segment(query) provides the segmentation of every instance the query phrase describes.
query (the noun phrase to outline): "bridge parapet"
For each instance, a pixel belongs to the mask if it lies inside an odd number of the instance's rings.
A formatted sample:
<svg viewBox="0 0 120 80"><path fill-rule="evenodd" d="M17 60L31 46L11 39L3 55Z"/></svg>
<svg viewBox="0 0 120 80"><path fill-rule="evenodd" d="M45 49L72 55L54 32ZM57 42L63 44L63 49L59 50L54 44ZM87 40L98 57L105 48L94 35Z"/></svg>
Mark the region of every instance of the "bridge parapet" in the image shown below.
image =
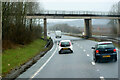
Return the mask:
<svg viewBox="0 0 120 80"><path fill-rule="evenodd" d="M111 12L107 12L93 11L63 11L57 10L59 11L55 10L44 10L46 11L41 11L41 14L69 14L73 15L71 14L76 15L85 14L98 15L120 15L120 14L116 14L118 13L114 14L110 13Z"/></svg>

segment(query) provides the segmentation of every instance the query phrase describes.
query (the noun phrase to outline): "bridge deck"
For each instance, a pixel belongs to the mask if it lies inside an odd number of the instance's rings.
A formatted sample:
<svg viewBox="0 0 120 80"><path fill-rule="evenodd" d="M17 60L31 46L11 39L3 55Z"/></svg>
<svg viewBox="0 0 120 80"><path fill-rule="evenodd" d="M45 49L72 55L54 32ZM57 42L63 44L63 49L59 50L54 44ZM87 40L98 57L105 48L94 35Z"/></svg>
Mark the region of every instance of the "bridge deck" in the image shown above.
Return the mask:
<svg viewBox="0 0 120 80"><path fill-rule="evenodd" d="M27 14L26 18L41 18L54 19L120 19L120 15L101 15L87 14Z"/></svg>
<svg viewBox="0 0 120 80"><path fill-rule="evenodd" d="M115 13L117 14L112 14L108 12L104 12L92 11L57 11L53 10L51 11L39 11L42 13L29 14L28 12L27 17L28 18L41 18L56 19L90 19L88 18L95 19L104 19L102 18L107 19L120 19L120 14Z"/></svg>

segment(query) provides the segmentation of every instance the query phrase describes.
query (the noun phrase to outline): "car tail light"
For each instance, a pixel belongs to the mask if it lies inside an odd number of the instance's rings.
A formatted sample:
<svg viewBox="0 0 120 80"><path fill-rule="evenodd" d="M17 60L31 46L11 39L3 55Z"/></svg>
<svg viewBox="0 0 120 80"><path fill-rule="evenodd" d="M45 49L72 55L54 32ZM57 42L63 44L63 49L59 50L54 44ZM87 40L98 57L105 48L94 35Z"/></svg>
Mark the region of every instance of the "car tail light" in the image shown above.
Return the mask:
<svg viewBox="0 0 120 80"><path fill-rule="evenodd" d="M96 50L96 53L99 53L99 50Z"/></svg>
<svg viewBox="0 0 120 80"><path fill-rule="evenodd" d="M61 43L58 45L61 46Z"/></svg>
<svg viewBox="0 0 120 80"><path fill-rule="evenodd" d="M109 43L105 43L103 44L107 44Z"/></svg>
<svg viewBox="0 0 120 80"><path fill-rule="evenodd" d="M71 47L71 42L69 42L69 43Z"/></svg>
<svg viewBox="0 0 120 80"><path fill-rule="evenodd" d="M114 52L116 52L116 49L113 49Z"/></svg>

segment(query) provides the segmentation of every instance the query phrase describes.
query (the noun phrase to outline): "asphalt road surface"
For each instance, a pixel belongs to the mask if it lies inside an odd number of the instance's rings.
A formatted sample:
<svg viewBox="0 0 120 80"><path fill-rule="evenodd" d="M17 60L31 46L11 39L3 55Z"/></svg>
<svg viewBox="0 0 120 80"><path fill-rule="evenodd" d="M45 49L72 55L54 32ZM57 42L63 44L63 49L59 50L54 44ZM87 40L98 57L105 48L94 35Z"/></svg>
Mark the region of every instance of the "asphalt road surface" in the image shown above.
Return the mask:
<svg viewBox="0 0 120 80"><path fill-rule="evenodd" d="M43 57L36 63L30 68L18 77L19 78L95 78L93 79L99 78L101 80L105 80L108 78L111 78L111 80L113 80L113 78L118 78L118 61L116 62L98 63L94 63L92 53L93 55L93 50L90 48L95 45L96 42L95 41L87 40L79 38L68 36L63 35L62 38L58 38L56 39L54 34L50 34L49 36L51 36L54 42L54 44L51 50L47 52L47 54ZM57 42L60 40L72 40L73 44L73 53L65 54L58 54L58 47Z"/></svg>

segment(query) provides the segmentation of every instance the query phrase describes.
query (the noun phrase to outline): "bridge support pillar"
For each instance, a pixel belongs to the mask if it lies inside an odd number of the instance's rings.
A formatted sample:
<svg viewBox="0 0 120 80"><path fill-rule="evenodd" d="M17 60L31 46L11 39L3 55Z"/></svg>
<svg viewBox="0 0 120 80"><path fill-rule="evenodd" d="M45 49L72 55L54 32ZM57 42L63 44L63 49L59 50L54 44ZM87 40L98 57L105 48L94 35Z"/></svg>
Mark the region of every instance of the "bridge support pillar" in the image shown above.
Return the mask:
<svg viewBox="0 0 120 80"><path fill-rule="evenodd" d="M92 37L92 24L91 19L84 19L84 23L85 27L84 30L86 39L87 38Z"/></svg>
<svg viewBox="0 0 120 80"><path fill-rule="evenodd" d="M30 19L30 31L32 31L32 19Z"/></svg>
<svg viewBox="0 0 120 80"><path fill-rule="evenodd" d="M120 38L120 19L118 19L117 21L118 23L117 30L117 34Z"/></svg>
<svg viewBox="0 0 120 80"><path fill-rule="evenodd" d="M47 20L48 19L44 18L44 40L47 40Z"/></svg>

